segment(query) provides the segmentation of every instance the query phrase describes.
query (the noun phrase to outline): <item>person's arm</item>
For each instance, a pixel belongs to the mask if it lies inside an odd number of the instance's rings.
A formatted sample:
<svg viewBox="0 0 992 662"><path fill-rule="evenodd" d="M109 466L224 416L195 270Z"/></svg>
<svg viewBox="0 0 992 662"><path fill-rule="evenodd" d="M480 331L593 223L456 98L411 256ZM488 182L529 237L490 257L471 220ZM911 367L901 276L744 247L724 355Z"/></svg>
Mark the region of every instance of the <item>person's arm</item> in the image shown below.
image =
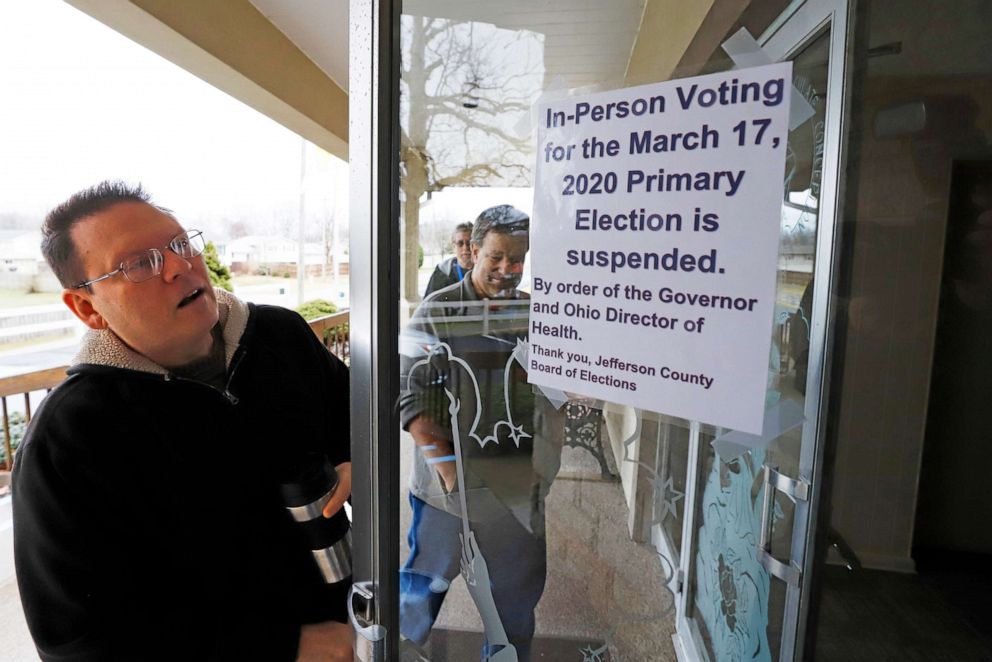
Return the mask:
<svg viewBox="0 0 992 662"><path fill-rule="evenodd" d="M226 586L223 598L231 597L230 589L246 588L242 599L232 599L214 612L201 598L212 594L191 584L190 603L181 599L181 592L161 584L162 573L174 578L178 567L162 567L168 560L132 527L143 492L127 460L117 464L114 453L102 452L116 444L106 443L138 428L122 422L120 429L88 405L95 401L93 392L73 394L75 408L58 388L41 407L18 453L14 468L13 491L15 567L26 621L42 661L99 662L111 660L181 659L179 649L198 659L222 660L251 659L291 662L312 649L330 654L350 648L350 639L304 636L304 625L287 615L285 605L268 599L272 592L259 595L244 586ZM213 541L204 543L206 555L219 551Z"/></svg>
<svg viewBox="0 0 992 662"><path fill-rule="evenodd" d="M426 416L419 415L408 424L408 430L418 447L419 452L429 459L450 456L454 455L454 449L450 439L450 433ZM453 459L445 462L439 462L432 465L439 475L447 492L451 492L456 484L456 463Z"/></svg>
<svg viewBox="0 0 992 662"><path fill-rule="evenodd" d="M323 516L327 518L331 517L343 507L344 503L350 499L352 482L351 475L351 461L336 465L336 470L338 477L338 485L332 496L325 505L322 511Z"/></svg>
<svg viewBox="0 0 992 662"><path fill-rule="evenodd" d="M14 556L17 579L26 622L40 657L45 662L104 662L114 660L156 660L194 658L207 660L263 659L275 662L293 662L300 645L301 625L284 617L283 606L260 601L236 601L208 614L204 600L211 593L194 584L189 587L189 601L181 600L182 591L162 585L162 576L177 577L177 567L169 567L161 549L149 549L149 542L135 526L143 493L135 482L133 467L102 451L124 435L110 420L93 421L102 414L90 410L80 414L55 391L41 407L16 458L13 481ZM227 552L205 541L204 553ZM169 521L163 521L165 536L176 533ZM72 397L92 401L92 391Z"/></svg>
<svg viewBox="0 0 992 662"><path fill-rule="evenodd" d="M334 430L334 435L328 435L329 446L327 452L338 474L339 483L332 497L322 510L325 517L332 517L350 499L352 491L352 469L350 447L350 374L345 364L320 345L326 383L330 386L327 396L328 406L327 430Z"/></svg>
<svg viewBox="0 0 992 662"><path fill-rule="evenodd" d="M329 433L326 439L325 449L331 462L337 466L351 461L350 433L350 375L347 366L324 346L304 321L306 338L311 345L315 361L320 369L320 383L317 392L321 394L321 406L325 428Z"/></svg>
<svg viewBox="0 0 992 662"><path fill-rule="evenodd" d="M350 447L350 376L347 367L321 345L323 363L326 383L330 385L327 395L328 408L327 429L335 431L333 435L329 434L327 453L337 471L339 483L332 497L322 510L325 517L331 517L350 499L352 490L352 469Z"/></svg>
<svg viewBox="0 0 992 662"><path fill-rule="evenodd" d="M451 432L448 424L450 403L441 386L442 376L448 369L444 354L430 354L439 341L438 332L429 314L431 302L424 302L415 312L403 333L400 344L400 390L399 406L401 427L412 435L418 452L428 459L454 455ZM445 490L450 492L456 485L456 465L454 460L433 465L442 481Z"/></svg>
<svg viewBox="0 0 992 662"><path fill-rule="evenodd" d="M302 335L309 346L315 363L319 367L317 389L320 394L321 408L324 429L329 431L322 449L334 465L339 476L339 484L332 498L322 511L326 517L330 517L339 510L351 496L350 423L350 377L348 367L324 346L310 328L308 323L300 317Z"/></svg>
<svg viewBox="0 0 992 662"><path fill-rule="evenodd" d="M40 433L35 426L18 454L13 477L13 508L15 568L26 621L42 660L70 660L77 662L104 660L115 656L112 635L114 606L106 594L107 564L113 564L117 552L109 539L101 534L107 513L94 498L99 485L90 492L80 491L66 475L40 439L30 439Z"/></svg>
<svg viewBox="0 0 992 662"><path fill-rule="evenodd" d="M425 289L424 296L425 299L433 292L440 289L446 285L447 277L438 264L434 269L431 274L429 281Z"/></svg>

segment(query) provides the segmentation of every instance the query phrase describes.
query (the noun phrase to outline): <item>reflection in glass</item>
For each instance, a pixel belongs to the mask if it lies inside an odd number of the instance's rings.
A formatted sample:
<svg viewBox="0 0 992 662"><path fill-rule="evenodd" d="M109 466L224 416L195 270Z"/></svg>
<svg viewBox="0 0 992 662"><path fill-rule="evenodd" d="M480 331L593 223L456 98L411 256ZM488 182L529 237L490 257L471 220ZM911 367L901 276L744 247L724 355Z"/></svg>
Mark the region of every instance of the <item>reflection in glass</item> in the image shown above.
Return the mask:
<svg viewBox="0 0 992 662"><path fill-rule="evenodd" d="M673 561L677 563L682 541L682 533L685 504L686 479L688 467L688 455L690 439L690 431L687 424L672 422L661 422L658 433L661 439L653 503L654 515L654 523L659 524L667 538Z"/></svg>
<svg viewBox="0 0 992 662"><path fill-rule="evenodd" d="M604 6L572 5L573 11L537 12L522 2L509 7L409 0L401 23L401 202L403 331L401 339L401 455L412 480L403 515L408 547L401 551L401 632L436 661L487 659L653 660L669 652L677 556L682 540L689 452L689 424L571 394L546 392L527 384L528 299L523 257L513 232L488 237L477 222L471 238L477 265L457 282L417 302L436 260L428 254L418 266L427 223L447 223L439 233L447 243L455 224L475 219L484 209L507 202L529 212L517 199L496 199L495 186L528 186L532 180L531 107L542 93L621 80L628 64L657 73L649 57L631 56L668 35L657 29L639 33L644 4L622 0ZM461 206L440 219L434 211L457 191L471 191Z"/></svg>
<svg viewBox="0 0 992 662"><path fill-rule="evenodd" d="M524 186L530 184L532 159L529 119L531 105L540 93L544 75L541 35L520 30L505 30L488 23L407 14L402 17L401 30L402 66L400 116L402 133L399 159L401 168L401 202L403 206L403 299L416 302L419 292L417 284L421 208L433 194L449 187ZM471 220L482 208L474 210L458 221Z"/></svg>

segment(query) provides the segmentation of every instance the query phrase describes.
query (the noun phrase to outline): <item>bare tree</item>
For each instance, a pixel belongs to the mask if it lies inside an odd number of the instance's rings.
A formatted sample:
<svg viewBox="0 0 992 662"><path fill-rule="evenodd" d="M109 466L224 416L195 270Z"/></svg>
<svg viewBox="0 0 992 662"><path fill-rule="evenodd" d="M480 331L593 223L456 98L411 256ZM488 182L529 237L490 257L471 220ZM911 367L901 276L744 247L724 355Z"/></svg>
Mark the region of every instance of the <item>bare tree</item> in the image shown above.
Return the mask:
<svg viewBox="0 0 992 662"><path fill-rule="evenodd" d="M430 255L445 255L452 252L451 242L453 227L463 220L469 220L468 218L460 219L438 218L436 217L421 224L419 233L426 253Z"/></svg>
<svg viewBox="0 0 992 662"><path fill-rule="evenodd" d="M420 203L422 196L452 186L529 185L531 174L532 149L529 130L522 133L516 130L527 119L542 82L541 42L532 32L503 30L487 24L405 15L402 30L403 59L401 97L401 188L404 220L403 295L410 302L418 300L417 259L420 236Z"/></svg>

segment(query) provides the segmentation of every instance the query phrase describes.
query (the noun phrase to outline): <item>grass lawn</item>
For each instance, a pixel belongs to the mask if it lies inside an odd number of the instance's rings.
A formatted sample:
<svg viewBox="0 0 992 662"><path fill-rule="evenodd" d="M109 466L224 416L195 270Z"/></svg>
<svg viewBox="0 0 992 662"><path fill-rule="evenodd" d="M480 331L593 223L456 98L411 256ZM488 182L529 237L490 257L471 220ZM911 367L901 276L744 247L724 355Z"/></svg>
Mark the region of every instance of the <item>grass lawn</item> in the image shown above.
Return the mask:
<svg viewBox="0 0 992 662"><path fill-rule="evenodd" d="M268 275L238 275L232 277L232 283L236 289L238 287L272 284L282 284L291 283L295 286L295 279L285 278Z"/></svg>

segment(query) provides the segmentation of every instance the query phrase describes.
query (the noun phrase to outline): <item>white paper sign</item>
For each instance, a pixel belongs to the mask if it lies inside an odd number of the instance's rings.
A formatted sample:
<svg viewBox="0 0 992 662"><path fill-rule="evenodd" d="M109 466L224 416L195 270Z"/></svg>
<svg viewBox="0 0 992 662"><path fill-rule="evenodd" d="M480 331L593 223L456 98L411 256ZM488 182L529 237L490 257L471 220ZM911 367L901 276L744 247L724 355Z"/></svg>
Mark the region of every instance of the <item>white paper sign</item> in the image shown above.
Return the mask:
<svg viewBox="0 0 992 662"><path fill-rule="evenodd" d="M536 181L531 240L532 295L528 373L532 383L752 433L761 433L771 337L791 84L791 62L552 101L539 107Z"/></svg>

